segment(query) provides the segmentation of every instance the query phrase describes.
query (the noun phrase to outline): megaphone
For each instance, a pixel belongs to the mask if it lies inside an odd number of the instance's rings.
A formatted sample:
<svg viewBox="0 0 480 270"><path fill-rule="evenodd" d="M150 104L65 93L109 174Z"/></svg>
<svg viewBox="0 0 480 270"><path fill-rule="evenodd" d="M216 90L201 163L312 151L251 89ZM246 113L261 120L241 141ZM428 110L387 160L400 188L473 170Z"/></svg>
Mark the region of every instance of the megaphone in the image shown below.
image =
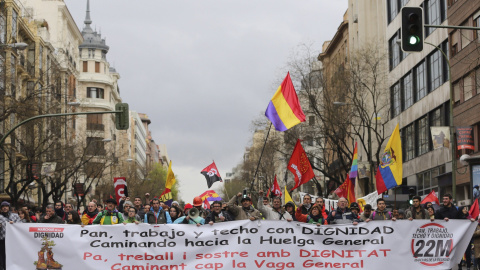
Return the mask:
<svg viewBox="0 0 480 270"><path fill-rule="evenodd" d="M195 218L199 217L199 210L196 208L195 207L191 208L188 212L188 216L191 218L189 219L197 219Z"/></svg>

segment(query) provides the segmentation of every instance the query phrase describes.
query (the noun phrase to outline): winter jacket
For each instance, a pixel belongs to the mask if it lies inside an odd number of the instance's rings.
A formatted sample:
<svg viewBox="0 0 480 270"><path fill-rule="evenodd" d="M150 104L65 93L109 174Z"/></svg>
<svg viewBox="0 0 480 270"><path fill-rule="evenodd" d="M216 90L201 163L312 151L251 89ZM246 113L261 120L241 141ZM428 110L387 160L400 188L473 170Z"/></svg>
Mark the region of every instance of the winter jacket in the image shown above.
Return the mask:
<svg viewBox="0 0 480 270"><path fill-rule="evenodd" d="M451 207L445 207L443 204L440 209L438 209L435 213L435 219L442 219L446 218L453 219L458 219L459 217L459 212L455 206L453 205L449 206Z"/></svg>
<svg viewBox="0 0 480 270"><path fill-rule="evenodd" d="M65 223L58 215L54 214L54 215L49 218L50 219L45 219L45 216L44 216L40 219L39 223L48 223L63 224Z"/></svg>
<svg viewBox="0 0 480 270"><path fill-rule="evenodd" d="M213 211L205 218L205 223L209 223L211 221L215 222L213 223L223 222L232 221L232 219L229 214L225 211L222 211L218 214ZM222 216L225 218L224 221L221 221L219 217Z"/></svg>
<svg viewBox="0 0 480 270"><path fill-rule="evenodd" d="M308 214L311 208L314 204L312 203L311 202L310 207L307 208L306 206L302 204L302 206L300 207L302 215L303 214Z"/></svg>
<svg viewBox="0 0 480 270"><path fill-rule="evenodd" d="M199 216L194 219L190 218L187 222L186 218L185 220L186 216L182 216L182 217L177 218L174 223L175 224L205 224L205 219Z"/></svg>
<svg viewBox="0 0 480 270"><path fill-rule="evenodd" d="M323 215L320 215L320 219L316 221L314 219L310 214L302 214L302 210L300 207L296 209L295 215L296 221L308 223L313 224L319 224L326 225L328 224L326 220L326 219L323 218Z"/></svg>
<svg viewBox="0 0 480 270"><path fill-rule="evenodd" d="M392 218L392 213L386 209L385 209L382 211L378 209L377 209L373 212L372 213L370 219L373 220L391 220Z"/></svg>
<svg viewBox="0 0 480 270"><path fill-rule="evenodd" d="M328 224L350 224L354 222L359 222L358 216L352 213L350 209L346 208L342 210L341 208L337 207L336 211L331 211L328 216L327 219Z"/></svg>
<svg viewBox="0 0 480 270"><path fill-rule="evenodd" d="M81 217L81 220L83 225L92 225L93 221L96 217L98 214L98 210L96 210L93 212L84 211Z"/></svg>
<svg viewBox="0 0 480 270"><path fill-rule="evenodd" d="M405 219L407 219L411 218L416 219L416 213L417 213L416 209L412 206L413 207L408 208L405 213ZM427 210L422 208L423 207L419 206L420 212L420 213L422 217L421 219L429 219L429 215Z"/></svg>
<svg viewBox="0 0 480 270"><path fill-rule="evenodd" d="M155 224L172 224L172 221L170 216L168 212L162 209L160 209L160 211L156 213L153 210L144 215L144 223Z"/></svg>
<svg viewBox="0 0 480 270"><path fill-rule="evenodd" d="M259 211L251 206L247 209L245 209L241 206L235 206L234 203L237 199L237 197L233 196L231 200L228 202L229 210L233 215L235 218L235 220L246 220L251 218L249 217L253 217L256 219L261 219Z"/></svg>
<svg viewBox="0 0 480 270"><path fill-rule="evenodd" d="M8 223L11 221L13 221L15 223L21 223L21 219L20 218L17 214L11 212L7 212L9 213L5 216L1 214L0 215L0 227L1 225L0 232L0 240L4 240L5 239L6 229L6 223Z"/></svg>
<svg viewBox="0 0 480 270"><path fill-rule="evenodd" d="M287 212L286 212L284 208L281 207L279 212L271 207L266 207L263 203L262 204L263 200L260 196L257 206L258 204L258 209L266 220L292 220L292 219L291 215Z"/></svg>
<svg viewBox="0 0 480 270"><path fill-rule="evenodd" d="M107 210L103 210L103 211L99 213L93 221L92 224L110 225L119 224L124 222L123 215L116 210L112 212L111 212Z"/></svg>
<svg viewBox="0 0 480 270"><path fill-rule="evenodd" d="M475 230L473 235L474 249L474 256L476 259L480 259L480 224L478 224Z"/></svg>

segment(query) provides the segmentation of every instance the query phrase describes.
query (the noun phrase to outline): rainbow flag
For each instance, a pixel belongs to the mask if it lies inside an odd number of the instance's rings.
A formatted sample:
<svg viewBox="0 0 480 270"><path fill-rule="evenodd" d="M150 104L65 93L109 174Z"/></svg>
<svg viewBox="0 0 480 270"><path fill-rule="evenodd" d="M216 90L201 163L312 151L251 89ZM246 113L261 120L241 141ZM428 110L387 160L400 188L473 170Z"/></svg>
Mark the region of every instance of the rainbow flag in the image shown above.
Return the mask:
<svg viewBox="0 0 480 270"><path fill-rule="evenodd" d="M402 184L402 169L403 171L402 154L401 141L399 131L399 125L397 124L387 144L383 154L375 177L376 179L377 193L380 194L392 188Z"/></svg>
<svg viewBox="0 0 480 270"><path fill-rule="evenodd" d="M352 181L353 185L355 185L355 179L357 178L358 172L358 161L357 146L357 142L355 142L355 146L354 151L352 163L351 170L349 174L349 177Z"/></svg>
<svg viewBox="0 0 480 270"><path fill-rule="evenodd" d="M272 98L266 110L265 115L272 123L277 131L285 131L294 126L300 123L305 121L305 116L301 108L297 95L290 77L288 72L287 75L282 83Z"/></svg>
<svg viewBox="0 0 480 270"><path fill-rule="evenodd" d="M222 199L215 191L211 190L207 190L199 196L202 200L203 201L207 200L210 201L221 201Z"/></svg>

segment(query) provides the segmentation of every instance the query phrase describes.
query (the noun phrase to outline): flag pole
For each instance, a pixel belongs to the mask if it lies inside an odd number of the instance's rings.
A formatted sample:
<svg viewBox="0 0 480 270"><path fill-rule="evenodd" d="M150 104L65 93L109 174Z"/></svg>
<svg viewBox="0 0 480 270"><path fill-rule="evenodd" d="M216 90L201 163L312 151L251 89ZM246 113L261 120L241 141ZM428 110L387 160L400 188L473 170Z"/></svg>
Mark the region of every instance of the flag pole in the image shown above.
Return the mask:
<svg viewBox="0 0 480 270"><path fill-rule="evenodd" d="M263 147L258 161L254 176L249 190L251 191L253 187L253 185L257 176L260 164L265 148L268 137L272 126L272 124L271 122L266 136L265 139Z"/></svg>

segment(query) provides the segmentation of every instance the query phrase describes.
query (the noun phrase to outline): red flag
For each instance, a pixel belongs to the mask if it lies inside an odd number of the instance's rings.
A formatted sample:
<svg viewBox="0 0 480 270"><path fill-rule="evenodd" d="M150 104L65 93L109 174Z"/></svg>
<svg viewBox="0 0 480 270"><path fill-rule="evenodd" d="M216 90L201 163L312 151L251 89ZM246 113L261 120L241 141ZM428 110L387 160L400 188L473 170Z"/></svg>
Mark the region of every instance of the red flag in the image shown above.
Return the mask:
<svg viewBox="0 0 480 270"><path fill-rule="evenodd" d="M126 178L124 177L115 177L114 180L114 185L117 204L119 204L120 199L125 196L128 196L127 189L127 185Z"/></svg>
<svg viewBox="0 0 480 270"><path fill-rule="evenodd" d="M210 204L208 200L206 198L204 201L204 208L206 209L210 209Z"/></svg>
<svg viewBox="0 0 480 270"><path fill-rule="evenodd" d="M435 192L433 189L421 202L421 204L424 204L428 202L434 202L438 205L440 205L440 203L438 197L437 197Z"/></svg>
<svg viewBox="0 0 480 270"><path fill-rule="evenodd" d="M347 177L345 181L334 191L339 197L343 197L347 199L350 205L352 202L356 202L355 194L354 190L354 186L347 174Z"/></svg>
<svg viewBox="0 0 480 270"><path fill-rule="evenodd" d="M112 199L113 199L112 195L109 195L111 200Z"/></svg>
<svg viewBox="0 0 480 270"><path fill-rule="evenodd" d="M291 189L293 190L297 188L301 185L306 183L310 180L315 177L313 170L306 154L301 144L299 139L297 139L297 142L290 159L288 164L288 168L293 174L295 178L295 186Z"/></svg>
<svg viewBox="0 0 480 270"><path fill-rule="evenodd" d="M469 213L470 218L472 218L477 219L480 213L478 201L478 199L475 199L475 201L473 205L472 205L470 210Z"/></svg>
<svg viewBox="0 0 480 270"><path fill-rule="evenodd" d="M271 197L281 197L282 195L282 193L278 183L276 175L275 176L274 181L270 189L269 190L269 194L267 194L267 198L270 194Z"/></svg>
<svg viewBox="0 0 480 270"><path fill-rule="evenodd" d="M215 162L214 162L208 166L201 171L201 175L202 173L205 177L207 181L208 188L210 188L213 184L213 183L218 181L223 182L219 172L216 166Z"/></svg>

